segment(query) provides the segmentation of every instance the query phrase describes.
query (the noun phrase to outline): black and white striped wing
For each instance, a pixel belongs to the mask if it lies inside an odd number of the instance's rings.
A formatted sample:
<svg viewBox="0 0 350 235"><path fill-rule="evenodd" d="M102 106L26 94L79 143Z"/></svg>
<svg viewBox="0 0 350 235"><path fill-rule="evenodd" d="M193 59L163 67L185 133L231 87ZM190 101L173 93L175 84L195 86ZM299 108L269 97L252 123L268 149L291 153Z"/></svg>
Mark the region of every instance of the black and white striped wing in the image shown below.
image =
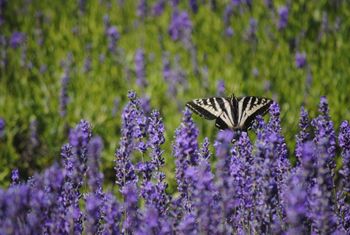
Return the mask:
<svg viewBox="0 0 350 235"><path fill-rule="evenodd" d="M212 97L210 98L196 99L191 101L186 104L187 107L200 116L206 119L212 120L216 119L216 126L220 129L234 128L234 122L232 114L236 110L232 110L231 98L219 97Z"/></svg>
<svg viewBox="0 0 350 235"><path fill-rule="evenodd" d="M257 115L263 115L267 113L271 104L274 102L270 99L262 97L246 96L248 97L244 97L238 98L238 122L237 129L239 129L246 130L250 128Z"/></svg>

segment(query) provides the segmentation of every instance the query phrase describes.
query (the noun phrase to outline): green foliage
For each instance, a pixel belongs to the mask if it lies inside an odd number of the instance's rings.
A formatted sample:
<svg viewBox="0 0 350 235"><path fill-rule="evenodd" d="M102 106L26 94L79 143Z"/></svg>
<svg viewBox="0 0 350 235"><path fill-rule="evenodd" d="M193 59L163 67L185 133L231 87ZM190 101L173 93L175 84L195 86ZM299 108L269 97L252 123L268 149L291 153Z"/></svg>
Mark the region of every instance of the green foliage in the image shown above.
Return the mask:
<svg viewBox="0 0 350 235"><path fill-rule="evenodd" d="M26 43L16 49L4 44L0 48L8 63L0 67L0 115L6 122L5 136L0 140L0 186L8 185L11 169L18 167L22 177L26 178L60 158L60 148L67 140L68 130L81 119L86 119L93 124L94 134L102 136L104 142L103 165L105 176L112 185L114 179L113 162L115 149L118 144L122 110L128 90L135 89L140 97L150 97L152 108L159 109L164 119L166 130L165 154L168 178L173 177L174 161L170 154L174 132L180 122L185 102L191 99L216 95L216 85L219 78L225 81L227 94L264 96L273 98L280 104L283 133L286 137L290 151L294 151L294 137L297 133L300 107L304 104L313 118L316 114L319 97L326 94L330 106L331 116L337 128L341 120L350 118L348 106L349 100L349 45L350 9L347 1L291 1L287 29L277 30L278 10L283 1L274 2L274 8L270 9L261 1L254 1L250 9L246 4L235 8L230 24L234 31L233 37L226 37L223 17L225 8L230 1L217 1L216 9L212 9L210 1L198 1L199 9L197 14L192 13L186 0L177 7L188 12L193 25L191 39L195 48L194 53L179 41L174 42L167 32L174 8L170 4L166 5L164 13L159 17L149 14L144 20L136 15L137 1L87 1L84 10L79 9L79 1L8 1L2 14L4 20L0 33L8 41L15 30L26 34ZM168 87L162 75L164 52L169 53L173 67L175 56L179 58L180 68L184 71L188 84L187 88L179 86L179 91L176 97L169 96ZM67 61L68 54L72 55L68 87L69 104L66 117L61 117L59 111L59 99L63 72L62 61ZM146 79L149 85L142 89L135 84L134 54L138 48L143 48L146 54ZM109 15L111 25L116 26L120 34L115 55L109 52L103 17ZM213 124L195 117L199 128L201 141L207 135L213 140L217 132ZM30 124L33 120L38 122L39 145L30 151L27 146L30 140ZM303 70L295 67L295 54L298 50L307 54L307 66ZM253 17L257 22L256 40L247 40L249 22ZM91 58L91 71L84 72L84 64L87 57ZM119 98L121 103L115 117L113 111L115 98ZM324 14L328 20L327 30L321 34ZM307 84L307 75L312 76L311 84ZM45 66L46 72L39 71ZM42 38L43 44L37 44ZM28 69L28 62L33 65Z"/></svg>

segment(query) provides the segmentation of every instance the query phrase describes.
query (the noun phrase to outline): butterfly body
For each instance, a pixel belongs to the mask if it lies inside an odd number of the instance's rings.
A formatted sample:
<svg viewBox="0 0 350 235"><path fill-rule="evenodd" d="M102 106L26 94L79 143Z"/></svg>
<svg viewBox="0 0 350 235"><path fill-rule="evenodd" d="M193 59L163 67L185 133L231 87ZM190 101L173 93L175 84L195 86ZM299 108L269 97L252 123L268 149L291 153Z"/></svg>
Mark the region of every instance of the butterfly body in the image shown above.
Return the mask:
<svg viewBox="0 0 350 235"><path fill-rule="evenodd" d="M214 97L198 99L192 100L185 105L193 111L193 112L206 119L211 120L216 120L215 126L220 129L231 129L235 131L247 131L251 126L257 115L262 115L266 114L269 108L273 101L270 99L262 97L249 96L241 97L236 97L233 95L230 97Z"/></svg>

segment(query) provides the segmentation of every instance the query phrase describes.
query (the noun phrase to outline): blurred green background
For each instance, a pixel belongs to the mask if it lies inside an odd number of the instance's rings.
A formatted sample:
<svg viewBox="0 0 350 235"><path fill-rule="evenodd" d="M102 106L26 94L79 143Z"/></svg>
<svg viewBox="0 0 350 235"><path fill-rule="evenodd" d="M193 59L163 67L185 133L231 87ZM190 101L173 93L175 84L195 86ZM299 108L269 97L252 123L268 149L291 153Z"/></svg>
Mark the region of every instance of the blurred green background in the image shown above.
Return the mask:
<svg viewBox="0 0 350 235"><path fill-rule="evenodd" d="M350 4L346 1L307 0L287 1L220 1L210 0L182 1L176 6L175 1L164 1L164 10L157 16L153 8L162 1L110 1L101 0L85 1L12 0L2 1L0 19L0 116L6 123L4 133L0 140L0 186L9 185L11 169L19 168L21 178L25 179L60 159L60 147L67 142L68 130L76 125L80 119L87 119L93 126L93 133L102 137L104 141L102 164L107 184L114 183L114 153L119 141L122 108L127 101L127 90L134 89L140 98L149 99L151 107L160 110L166 129L166 142L164 146L166 162L165 172L172 183L174 168L171 146L175 130L181 121L181 113L186 102L192 99L218 95L217 84L220 79L225 82L225 94L264 96L273 98L280 104L282 127L291 156L294 152L295 137L297 133L300 108L304 105L312 117L316 116L320 95L326 95L329 101L331 116L338 130L341 120L350 118L348 106L349 101L350 47ZM169 32L174 15L186 11L191 23L191 30L180 35L183 39L173 40ZM148 86L141 87L137 85L135 54L139 48L144 51L145 79ZM213 123L194 117L200 131L200 143L206 135L213 141L217 132ZM69 99L66 115L60 115L60 95L63 89L62 78L68 76L67 91ZM165 80L163 71L167 59L171 70L182 82ZM116 27L119 34L114 51L110 50L111 39L107 32L109 27ZM295 58L298 52L305 53L307 64L302 68L297 68ZM286 28L278 29L283 7L288 9ZM174 84L177 94L171 94L168 90ZM16 45L16 33L22 37ZM197 3L198 11L192 6L193 2ZM143 9L143 2L147 3Z"/></svg>

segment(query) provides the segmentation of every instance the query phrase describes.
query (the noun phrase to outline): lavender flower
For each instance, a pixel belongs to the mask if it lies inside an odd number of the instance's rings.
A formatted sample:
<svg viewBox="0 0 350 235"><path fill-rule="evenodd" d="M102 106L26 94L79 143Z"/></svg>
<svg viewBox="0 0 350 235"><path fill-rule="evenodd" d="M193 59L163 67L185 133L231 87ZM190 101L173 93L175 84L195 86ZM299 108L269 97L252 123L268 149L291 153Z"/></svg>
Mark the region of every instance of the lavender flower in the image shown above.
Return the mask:
<svg viewBox="0 0 350 235"><path fill-rule="evenodd" d="M309 233L307 224L308 220L308 205L306 204L307 200L307 186L305 181L305 177L301 169L297 169L299 170L290 176L287 183L287 188L283 194L286 205L286 214L287 222L289 226L287 233L291 235L294 234L305 234Z"/></svg>
<svg viewBox="0 0 350 235"><path fill-rule="evenodd" d="M223 96L225 93L225 84L224 80L218 80L217 85L217 96Z"/></svg>
<svg viewBox="0 0 350 235"><path fill-rule="evenodd" d="M138 16L143 19L147 16L148 7L147 0L139 0L139 2L137 6L137 16Z"/></svg>
<svg viewBox="0 0 350 235"><path fill-rule="evenodd" d="M214 234L219 232L219 225L221 221L220 212L221 210L219 206L218 201L217 189L214 183L214 176L211 172L209 163L208 158L204 157L199 160L198 166L193 167L189 167L186 171L186 176L187 180L190 184L191 199L193 203L192 206L192 213L196 219L196 226L199 233L209 233ZM204 147L207 145L206 140L204 143Z"/></svg>
<svg viewBox="0 0 350 235"><path fill-rule="evenodd" d="M187 86L187 82L185 76L185 75L179 64L179 58L177 55L175 58L175 64L173 69L172 67L169 59L169 55L168 53L164 53L163 58L163 77L166 82L167 82L168 88L168 93L173 97L175 97L180 89L183 88L185 89Z"/></svg>
<svg viewBox="0 0 350 235"><path fill-rule="evenodd" d="M141 189L141 194L142 196L145 200L145 204L149 207L156 209L159 215L163 215L167 212L169 200L169 196L166 193L167 183L163 182L165 178L165 175L159 172L158 176L157 183L154 183L149 180L145 181L142 186Z"/></svg>
<svg viewBox="0 0 350 235"><path fill-rule="evenodd" d="M184 11L180 12L176 10L175 10L172 16L172 18L171 23L170 23L168 32L173 41L178 41L176 40L188 41L191 35L192 28L192 24L187 12Z"/></svg>
<svg viewBox="0 0 350 235"><path fill-rule="evenodd" d="M151 156L152 160L152 162L156 167L158 169L162 166L163 166L165 161L163 157L162 156L163 152L160 147L165 142L164 133L164 125L160 116L160 113L156 110L154 110L151 115L149 119L149 124L148 128L149 140L148 145L152 150Z"/></svg>
<svg viewBox="0 0 350 235"><path fill-rule="evenodd" d="M231 21L230 21L233 14L233 5L229 3L229 4L226 5L224 12L223 19L225 27L228 27L229 26Z"/></svg>
<svg viewBox="0 0 350 235"><path fill-rule="evenodd" d="M350 126L348 121L343 121L340 127L339 135L338 139L339 141L339 145L342 149L341 153L342 159L342 167L339 172L342 176L341 181L341 186L340 190L337 194L337 200L339 215L340 213L341 224L347 233L350 231L350 207L348 203L345 202L349 199L350 185L349 181L350 177Z"/></svg>
<svg viewBox="0 0 350 235"><path fill-rule="evenodd" d="M103 16L103 20L104 26L106 30L106 34L108 34L108 29L110 25L110 18L108 14L106 14Z"/></svg>
<svg viewBox="0 0 350 235"><path fill-rule="evenodd" d="M159 234L161 229L160 220L158 212L155 208L148 206L145 211L143 218L143 224L139 227L141 227L139 231L138 230L138 234L150 234L154 233Z"/></svg>
<svg viewBox="0 0 350 235"><path fill-rule="evenodd" d="M135 182L137 181L137 177L134 170L134 166L131 161L130 158L131 153L133 150L133 144L132 139L128 139L130 138L132 133L125 131L124 137L123 135L119 143L119 148L117 149L115 154L116 160L115 159L116 164L114 169L116 170L116 184L121 188L128 182ZM128 125L123 124L126 126Z"/></svg>
<svg viewBox="0 0 350 235"><path fill-rule="evenodd" d="M116 49L116 46L120 37L120 35L116 27L114 26L109 26L106 32L108 39L108 48L111 53L114 53Z"/></svg>
<svg viewBox="0 0 350 235"><path fill-rule="evenodd" d="M36 120L34 120L30 122L30 127L29 125L30 132L29 141L29 145L31 149L35 149L36 148L40 145L38 133L38 121Z"/></svg>
<svg viewBox="0 0 350 235"><path fill-rule="evenodd" d="M179 3L180 0L171 0L171 3L174 8L176 8Z"/></svg>
<svg viewBox="0 0 350 235"><path fill-rule="evenodd" d="M87 73L91 71L91 68L92 60L90 56L89 56L84 60L84 64L83 71L85 73Z"/></svg>
<svg viewBox="0 0 350 235"><path fill-rule="evenodd" d="M68 85L70 80L69 71L66 69L63 76L62 76L61 80L61 84L60 101L60 113L61 117L65 117L67 113L67 106L69 102L68 89Z"/></svg>
<svg viewBox="0 0 350 235"><path fill-rule="evenodd" d="M228 37L232 37L234 35L234 31L232 27L227 27L225 31L225 35Z"/></svg>
<svg viewBox="0 0 350 235"><path fill-rule="evenodd" d="M4 138L5 132L6 123L5 120L2 118L0 118L0 140L3 136Z"/></svg>
<svg viewBox="0 0 350 235"><path fill-rule="evenodd" d="M135 59L134 57L135 63L136 81L137 85L141 87L146 87L147 85L146 76L145 57L144 51L142 49L138 49L135 54Z"/></svg>
<svg viewBox="0 0 350 235"><path fill-rule="evenodd" d="M176 160L175 159L176 168L175 172L176 178L178 185L178 190L180 194L184 208L190 207L188 199L188 185L185 179L185 174L187 167L193 165L197 165L198 161L198 144L197 139L199 132L193 121L191 117L191 113L187 108L183 113L183 117L181 125L176 131L175 136L175 142L173 146L173 154Z"/></svg>
<svg viewBox="0 0 350 235"><path fill-rule="evenodd" d="M164 11L165 6L166 2L165 0L158 0L154 5L152 9L152 11L154 16L158 16L162 15L162 14Z"/></svg>
<svg viewBox="0 0 350 235"><path fill-rule="evenodd" d="M89 194L86 198L86 234L92 235L100 233L102 229L101 227L101 223L102 217L101 210L103 203L103 202L100 197L92 193L93 194Z"/></svg>
<svg viewBox="0 0 350 235"><path fill-rule="evenodd" d="M295 64L298 69L304 68L307 62L306 61L306 54L304 53L297 52L295 56Z"/></svg>
<svg viewBox="0 0 350 235"><path fill-rule="evenodd" d="M281 30L285 29L288 23L288 20L289 10L287 6L281 6L278 10L279 20L278 25L278 29Z"/></svg>
<svg viewBox="0 0 350 235"><path fill-rule="evenodd" d="M349 121L343 121L340 127L340 131L338 139L339 141L339 145L342 149L341 155L342 155L343 164L340 173L343 176L342 181L343 190L348 193L350 193L350 126L348 122Z"/></svg>
<svg viewBox="0 0 350 235"><path fill-rule="evenodd" d="M333 186L333 181L332 177L334 176L334 170L336 165L335 162L336 138L333 123L330 118L329 113L328 103L326 97L321 97L319 108L320 115L316 118L312 120L311 124L315 129L315 134L314 141L325 153L324 158L320 164L320 165L325 164L327 165L327 169L325 168L328 172L329 176L327 178L328 185L331 189Z"/></svg>
<svg viewBox="0 0 350 235"><path fill-rule="evenodd" d="M254 197L256 205L255 206L255 212L253 215L253 219L252 223L253 231L260 234L262 233L266 234L273 233L274 228L273 227L281 222L278 216L278 211L280 202L279 199L279 190L278 183L276 177L277 173L276 172L276 161L272 158L274 157L273 153L274 153L273 145L270 139L268 144L258 141L256 143L256 152L254 158L254 173L255 177L256 193ZM273 139L276 139L276 135L272 135Z"/></svg>
<svg viewBox="0 0 350 235"><path fill-rule="evenodd" d="M12 48L16 49L17 48L23 44L25 42L26 38L24 33L15 31L15 32L12 33L9 44Z"/></svg>
<svg viewBox="0 0 350 235"><path fill-rule="evenodd" d="M322 155L319 155L319 161L318 165L317 176L315 185L311 188L310 203L311 213L310 217L312 218L313 226L313 232L324 234L330 234L336 231L338 221L335 213L334 202L332 198L332 192L329 188L329 180L324 157L322 152Z"/></svg>
<svg viewBox="0 0 350 235"><path fill-rule="evenodd" d="M102 186L103 176L101 172L99 171L100 161L100 157L103 146L102 138L98 137L93 137L95 138L92 138L88 146L87 159L87 163L88 167L87 171L88 179L88 184L90 188L91 192L96 192L102 191Z"/></svg>
<svg viewBox="0 0 350 235"><path fill-rule="evenodd" d="M119 108L120 104L120 100L119 97L117 97L115 98L113 103L114 103L112 111L112 117L115 117L117 113L118 112L120 107Z"/></svg>
<svg viewBox="0 0 350 235"><path fill-rule="evenodd" d="M232 178L230 175L230 165L232 157L231 148L231 142L233 138L234 134L231 130L225 130L219 132L216 139L214 144L216 156L218 159L216 166L216 178L217 176L216 186L217 186L220 198L221 217L227 221L231 225L233 225L233 215L235 207L235 201L234 203L235 193L235 189L233 186ZM232 232L230 227L225 225L220 232L224 234Z"/></svg>
<svg viewBox="0 0 350 235"><path fill-rule="evenodd" d="M84 120L81 120L74 130L73 128L69 134L69 143L71 144L73 151L73 153L77 155L82 163L86 163L87 157L87 150L88 144L92 136L91 125L88 121Z"/></svg>
<svg viewBox="0 0 350 235"><path fill-rule="evenodd" d="M66 184L64 185L62 198L63 204L67 209L67 215L71 217L73 221L73 230L79 233L83 230L82 220L83 216L82 212L79 206L79 199L81 196L80 190L83 184L84 176L87 168L86 164L87 158L88 144L90 140L91 136L91 127L89 123L82 119L75 129L71 130L69 136L69 145L64 146L61 154L64 160L64 164L67 171Z"/></svg>
<svg viewBox="0 0 350 235"><path fill-rule="evenodd" d="M200 150L200 158L203 159L209 159L210 157L209 146L210 142L209 144L209 139L206 137L203 142L202 146Z"/></svg>
<svg viewBox="0 0 350 235"><path fill-rule="evenodd" d="M235 6L237 6L243 3L245 1L241 0L231 0L232 4Z"/></svg>
<svg viewBox="0 0 350 235"><path fill-rule="evenodd" d="M83 184L84 178L83 178L87 169L86 163L87 161L87 156L88 146L91 136L91 127L89 123L82 119L75 129L72 129L69 134L69 145L65 145L61 154L64 159L65 167L67 171L67 181L64 186L62 199L67 210L67 214L73 221L73 230L76 232L81 233L83 229L83 214L79 206L79 199L81 196L80 190Z"/></svg>
<svg viewBox="0 0 350 235"><path fill-rule="evenodd" d="M15 185L19 183L19 173L17 168L13 170L12 171L11 179L12 181L12 185Z"/></svg>
<svg viewBox="0 0 350 235"><path fill-rule="evenodd" d="M267 127L268 131L266 137L265 137L267 141L271 144L273 144L274 150L274 155L275 155L277 159L278 168L278 183L279 187L282 186L283 182L286 178L285 177L285 173L289 171L290 167L290 164L288 160L288 152L285 140L281 133L280 116L280 110L279 106L275 101L270 107L270 113L271 117Z"/></svg>
<svg viewBox="0 0 350 235"><path fill-rule="evenodd" d="M113 234L117 234L115 235L121 234L120 231L121 217L122 217L120 205L118 203L115 197L115 196L110 193L106 193L108 194L105 194L105 200L103 204L103 209L102 209L104 217L105 223L103 226L103 229L102 234L104 235Z"/></svg>
<svg viewBox="0 0 350 235"><path fill-rule="evenodd" d="M182 222L181 220L178 226L178 229L181 234L198 234L196 226L196 219L193 214L191 214L189 213L183 217Z"/></svg>
<svg viewBox="0 0 350 235"><path fill-rule="evenodd" d="M27 214L30 209L29 205L31 198L31 194L30 187L25 184L21 184L10 188L6 190L0 189L0 198L1 212L0 219L1 217L0 226L0 231L7 233L29 233L30 231L29 226L23 226L23 222L27 222Z"/></svg>
<svg viewBox="0 0 350 235"><path fill-rule="evenodd" d="M308 133L309 123L308 112L302 106L300 114L299 127L300 131L298 135L296 137L296 147L295 151L297 163L298 165L300 162L300 160L302 156L302 151L303 143L305 143L310 138L310 134Z"/></svg>
<svg viewBox="0 0 350 235"><path fill-rule="evenodd" d="M193 13L197 13L198 11L198 4L197 0L189 0L189 4L191 9Z"/></svg>
<svg viewBox="0 0 350 235"><path fill-rule="evenodd" d="M137 211L138 206L138 202L137 189L135 184L131 184L129 183L124 186L122 190L122 193L124 197L125 215L126 217L123 224L123 231L127 233L131 233L137 231L138 231L140 224L141 224L140 217L138 210Z"/></svg>
<svg viewBox="0 0 350 235"><path fill-rule="evenodd" d="M244 230L244 227L249 226L251 222L253 211L254 180L253 175L254 175L253 160L253 154L252 156L253 147L249 139L248 135L244 131L241 135L239 139L235 144L235 149L231 151L232 157L230 165L230 174L232 178L232 182L235 193L233 197L235 201L236 209L236 213L233 219L238 230Z"/></svg>
<svg viewBox="0 0 350 235"><path fill-rule="evenodd" d="M62 189L64 182L65 176L65 172L57 165L59 164L54 164L53 166L46 170L43 174L34 176L30 185L31 189L31 198L29 204L31 209L27 216L30 230L34 232L35 231L41 231L48 234L52 233L56 233L59 231L61 224L58 223L59 220L57 220L61 214L63 208L60 202Z"/></svg>
<svg viewBox="0 0 350 235"><path fill-rule="evenodd" d="M246 33L246 37L248 41L252 41L256 40L257 22L254 18L251 18L249 21L249 27Z"/></svg>

